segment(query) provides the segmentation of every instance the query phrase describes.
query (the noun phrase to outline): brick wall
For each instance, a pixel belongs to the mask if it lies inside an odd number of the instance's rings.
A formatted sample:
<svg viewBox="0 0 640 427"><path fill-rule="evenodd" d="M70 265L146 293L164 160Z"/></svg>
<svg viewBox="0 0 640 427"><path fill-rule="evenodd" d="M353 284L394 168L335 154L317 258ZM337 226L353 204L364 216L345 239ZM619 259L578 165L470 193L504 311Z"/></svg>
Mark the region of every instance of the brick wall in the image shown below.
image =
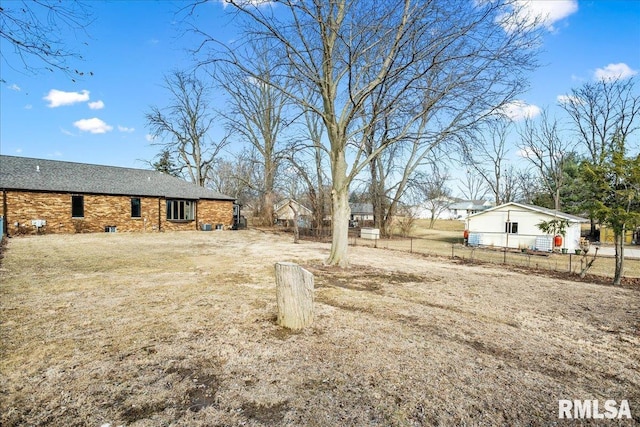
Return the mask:
<svg viewBox="0 0 640 427"><path fill-rule="evenodd" d="M211 224L212 228L215 228L216 224L223 224L225 228L233 225L233 203L230 201L204 200L199 200L198 205L197 218L199 225L206 224Z"/></svg>
<svg viewBox="0 0 640 427"><path fill-rule="evenodd" d="M104 232L106 226L115 226L118 232L143 232L158 231L159 226L162 231L185 230L198 230L198 223L224 224L226 226L232 225L232 201L222 201L200 200L197 205L197 221L176 222L166 220L166 202L164 198L140 197L141 205L141 218L131 218L131 196L84 195L84 218L71 218L71 194L17 191L5 191L0 214L5 215L7 222L7 231L9 235L26 234L35 234L36 230L30 221L38 219L45 220L47 225L39 231L45 233Z"/></svg>

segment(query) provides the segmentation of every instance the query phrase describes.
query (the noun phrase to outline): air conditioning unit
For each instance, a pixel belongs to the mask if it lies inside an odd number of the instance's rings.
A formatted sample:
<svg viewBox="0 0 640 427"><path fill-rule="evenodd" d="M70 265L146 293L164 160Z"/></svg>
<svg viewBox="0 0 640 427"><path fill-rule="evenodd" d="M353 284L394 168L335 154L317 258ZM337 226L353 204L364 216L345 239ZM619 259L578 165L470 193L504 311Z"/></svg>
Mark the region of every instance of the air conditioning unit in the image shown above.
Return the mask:
<svg viewBox="0 0 640 427"><path fill-rule="evenodd" d="M31 224L37 228L40 228L46 225L46 220L41 219L31 220Z"/></svg>

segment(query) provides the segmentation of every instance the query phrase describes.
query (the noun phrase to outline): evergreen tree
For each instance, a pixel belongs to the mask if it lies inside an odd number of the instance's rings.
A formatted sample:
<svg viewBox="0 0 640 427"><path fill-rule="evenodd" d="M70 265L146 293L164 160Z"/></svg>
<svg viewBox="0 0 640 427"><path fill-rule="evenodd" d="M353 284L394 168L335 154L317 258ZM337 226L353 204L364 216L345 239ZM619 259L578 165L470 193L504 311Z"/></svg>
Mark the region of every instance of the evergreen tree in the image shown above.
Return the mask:
<svg viewBox="0 0 640 427"><path fill-rule="evenodd" d="M158 160L152 164L153 168L158 171L162 172L175 177L180 177L179 169L176 164L171 157L171 153L165 149L158 155Z"/></svg>
<svg viewBox="0 0 640 427"><path fill-rule="evenodd" d="M614 233L615 253L615 271L613 285L620 285L624 270L624 238L626 230L632 230L640 224L640 153L634 157L625 157L624 139L616 138L611 145L611 149L606 155L607 159L603 162L595 163L591 161L584 161L581 166L582 177L592 195L588 207L593 217L611 229Z"/></svg>

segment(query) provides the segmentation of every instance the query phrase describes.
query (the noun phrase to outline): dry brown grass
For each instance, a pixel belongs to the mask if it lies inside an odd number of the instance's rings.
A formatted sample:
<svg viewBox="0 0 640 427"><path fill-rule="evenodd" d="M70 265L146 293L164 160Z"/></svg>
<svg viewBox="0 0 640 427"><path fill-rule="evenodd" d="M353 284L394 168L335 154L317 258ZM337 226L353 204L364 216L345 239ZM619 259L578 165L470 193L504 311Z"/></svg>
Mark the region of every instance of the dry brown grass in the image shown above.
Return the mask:
<svg viewBox="0 0 640 427"><path fill-rule="evenodd" d="M350 248L353 267L345 271L321 266L328 253L327 244L304 242L295 246L289 237L253 231L234 232L45 236L10 239L0 273L1 360L0 365L0 423L4 426L31 425L73 426L246 425L338 426L343 425L556 425L559 399L628 399L635 419L622 425L634 425L640 418L640 295L638 291L522 274L493 267L465 265L398 252L358 247ZM288 260L305 265L316 274L316 313L314 326L294 334L275 325L276 308L273 263Z"/></svg>

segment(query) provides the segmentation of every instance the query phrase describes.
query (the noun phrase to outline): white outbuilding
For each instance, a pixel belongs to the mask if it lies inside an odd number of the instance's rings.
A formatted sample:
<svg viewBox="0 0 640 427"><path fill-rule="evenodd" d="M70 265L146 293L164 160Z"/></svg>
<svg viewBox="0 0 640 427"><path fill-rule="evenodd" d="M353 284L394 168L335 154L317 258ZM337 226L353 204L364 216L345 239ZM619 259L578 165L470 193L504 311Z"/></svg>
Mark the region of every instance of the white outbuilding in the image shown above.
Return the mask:
<svg viewBox="0 0 640 427"><path fill-rule="evenodd" d="M554 247L554 235L544 233L538 226L542 221L547 222L553 220L566 220L568 224L564 233L560 247L570 252L580 248L581 224L589 221L588 219L533 205L511 202L470 215L467 220L468 242L469 246L489 246L513 248L524 248L542 251L551 251Z"/></svg>

